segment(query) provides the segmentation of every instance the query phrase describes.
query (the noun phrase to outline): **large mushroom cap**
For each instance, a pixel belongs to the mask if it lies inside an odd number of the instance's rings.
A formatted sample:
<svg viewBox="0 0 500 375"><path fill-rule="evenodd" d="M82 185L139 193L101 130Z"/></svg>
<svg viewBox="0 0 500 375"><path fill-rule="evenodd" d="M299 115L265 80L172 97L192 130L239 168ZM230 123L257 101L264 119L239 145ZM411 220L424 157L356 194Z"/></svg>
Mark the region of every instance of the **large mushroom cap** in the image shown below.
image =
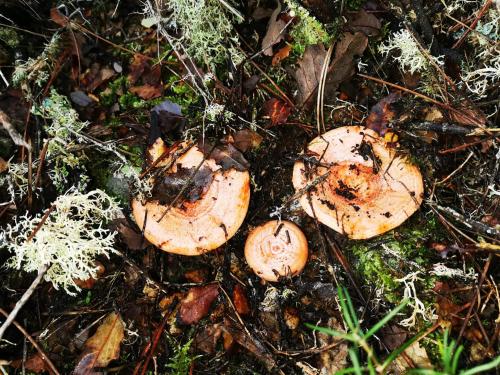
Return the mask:
<svg viewBox="0 0 500 375"><path fill-rule="evenodd" d="M149 201L144 203L136 199L132 201L133 216L139 227L144 229L144 235L148 241L165 251L178 254L194 256L217 248L230 239L240 227L246 215L250 197L250 179L248 171L239 171L232 168L225 170L212 159L206 159L202 151L196 145L185 151L177 153L181 147L174 148L176 155L181 155L175 160L170 156L160 162L158 166L172 165L166 175L173 175L180 170L188 170L193 173L202 172L206 175L208 170L209 176L199 177L207 181L207 185L198 199L193 201L185 200L179 204L162 204L158 201ZM160 157L166 149L159 142L149 154L154 159Z"/></svg>
<svg viewBox="0 0 500 375"><path fill-rule="evenodd" d="M301 272L305 265L308 257L308 250L307 239L299 227L293 223L288 221L278 221L270 221L253 229L248 236L245 245L245 255L247 262L257 275L263 279L269 281L277 281L279 276L292 276Z"/></svg>
<svg viewBox="0 0 500 375"><path fill-rule="evenodd" d="M375 131L359 126L346 126L329 131L311 141L306 150L306 157L312 157L314 162L305 164L302 160L295 163L293 173L293 184L297 192L301 193L300 202L306 213L333 229L354 239L365 239L381 234L398 226L414 213L419 207L423 198L423 181L419 170L405 158L397 155L395 150L388 147L386 143Z"/></svg>

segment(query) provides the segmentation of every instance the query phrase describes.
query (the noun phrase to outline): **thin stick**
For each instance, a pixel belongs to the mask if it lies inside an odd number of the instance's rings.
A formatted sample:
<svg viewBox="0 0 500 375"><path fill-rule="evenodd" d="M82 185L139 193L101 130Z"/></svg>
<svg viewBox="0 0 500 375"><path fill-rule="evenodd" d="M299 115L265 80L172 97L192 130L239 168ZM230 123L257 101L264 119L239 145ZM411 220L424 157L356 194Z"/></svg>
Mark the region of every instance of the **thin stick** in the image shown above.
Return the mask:
<svg viewBox="0 0 500 375"><path fill-rule="evenodd" d="M1 340L6 330L12 323L16 317L20 310L29 299L35 290L42 280L49 267L48 265L43 265L38 271L38 275L16 304L14 308L8 316L5 321L0 328L0 340Z"/></svg>
<svg viewBox="0 0 500 375"><path fill-rule="evenodd" d="M50 368L51 372L56 375L59 375L60 373L57 369L53 363L44 351L40 346L31 336L18 322L14 320L12 324L18 328L21 332L30 342L39 353L41 358ZM0 308L0 313L7 317L9 315L4 309Z"/></svg>

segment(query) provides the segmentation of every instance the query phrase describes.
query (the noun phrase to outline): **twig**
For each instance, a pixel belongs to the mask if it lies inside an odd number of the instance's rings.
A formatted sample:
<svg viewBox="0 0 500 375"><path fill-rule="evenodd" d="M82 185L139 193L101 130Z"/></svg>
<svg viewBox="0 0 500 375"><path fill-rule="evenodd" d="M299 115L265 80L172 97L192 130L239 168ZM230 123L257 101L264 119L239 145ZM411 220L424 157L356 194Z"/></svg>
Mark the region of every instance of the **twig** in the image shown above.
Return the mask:
<svg viewBox="0 0 500 375"><path fill-rule="evenodd" d="M56 375L57 375L61 374L59 372L53 363L44 351L40 346L31 336L18 322L14 320L12 323L30 342L39 353L43 361L49 366L51 371ZM7 317L9 315L4 309L0 308L0 313Z"/></svg>
<svg viewBox="0 0 500 375"><path fill-rule="evenodd" d="M29 299L35 290L42 280L43 277L47 271L50 265L43 265L38 271L38 275L16 304L14 308L11 312L7 317L5 321L0 328L0 340L1 340L7 328L10 326L21 309Z"/></svg>
<svg viewBox="0 0 500 375"><path fill-rule="evenodd" d="M492 0L487 0L484 5L481 9L473 22L470 26L464 33L460 39L452 46L452 49L455 49L461 46L461 45L469 33L473 30L474 30L477 25L479 21L486 12L491 5L492 4Z"/></svg>

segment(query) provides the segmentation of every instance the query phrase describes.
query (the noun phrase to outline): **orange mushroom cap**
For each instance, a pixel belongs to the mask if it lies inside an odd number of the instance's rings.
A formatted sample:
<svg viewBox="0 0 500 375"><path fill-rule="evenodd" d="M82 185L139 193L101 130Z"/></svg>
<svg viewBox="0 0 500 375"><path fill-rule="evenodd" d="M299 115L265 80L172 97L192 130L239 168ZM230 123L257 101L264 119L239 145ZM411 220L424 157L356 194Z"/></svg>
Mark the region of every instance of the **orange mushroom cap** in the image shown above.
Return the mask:
<svg viewBox="0 0 500 375"><path fill-rule="evenodd" d="M144 203L137 199L132 200L132 209L134 218L139 228L144 229L144 235L148 241L165 251L178 254L193 256L218 248L232 237L237 231L244 220L248 209L250 197L250 177L248 171L239 171L233 168L224 170L212 159L206 159L199 147L195 145L183 153L179 152L180 156L174 160L172 155L157 163L157 167L170 166L166 175L173 175L181 168L193 170L209 169L212 173L211 181L204 189L201 197L193 202L185 201L181 204L172 206L160 204L157 200L149 201ZM153 162L165 152L166 148L162 141L157 140L148 153ZM172 153L179 151L186 144L182 144L172 149Z"/></svg>
<svg viewBox="0 0 500 375"><path fill-rule="evenodd" d="M300 202L306 213L338 232L343 233L353 239L365 239L381 234L398 226L413 214L419 207L423 199L423 181L420 171L404 157L398 156L393 148L388 147L387 143L375 131L359 126L347 126L331 130L310 142L306 150L306 155L311 157L317 162L305 165L303 161L297 161L294 166L293 175L293 184L297 192L302 192Z"/></svg>
<svg viewBox="0 0 500 375"><path fill-rule="evenodd" d="M291 222L274 220L268 222L253 229L248 236L245 245L245 257L249 265L258 276L267 281L277 281L279 276L292 276L301 272L305 265L308 257L308 246L306 237L298 226Z"/></svg>

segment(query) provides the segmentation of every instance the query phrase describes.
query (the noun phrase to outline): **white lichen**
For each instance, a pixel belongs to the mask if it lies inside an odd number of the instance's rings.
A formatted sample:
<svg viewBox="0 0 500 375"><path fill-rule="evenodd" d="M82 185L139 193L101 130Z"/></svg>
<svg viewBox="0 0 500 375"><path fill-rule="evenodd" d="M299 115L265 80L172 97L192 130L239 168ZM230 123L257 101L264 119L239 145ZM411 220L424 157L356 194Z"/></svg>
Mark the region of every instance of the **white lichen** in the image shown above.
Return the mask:
<svg viewBox="0 0 500 375"><path fill-rule="evenodd" d="M420 315L424 321L428 322L436 320L437 318L432 308L427 308L418 296L417 292L417 288L415 283L423 279L419 277L420 271L416 271L405 276L405 277L398 279L394 280L398 282L404 284L404 298L409 299L409 303L408 306L410 306L412 310L411 315L407 318L403 319L399 324L405 327L413 327L416 325L418 316Z"/></svg>
<svg viewBox="0 0 500 375"><path fill-rule="evenodd" d="M433 265L433 268L430 272L430 274L440 277L457 278L461 278L467 280L476 280L477 274L472 267L467 270L456 269L447 267L444 263L438 263Z"/></svg>
<svg viewBox="0 0 500 375"><path fill-rule="evenodd" d="M66 194L59 196L53 204L51 210L42 224L43 214L32 217L27 214L16 219L14 224L9 224L0 234L0 247L5 247L13 254L6 262L7 267L28 272L39 271L44 265L49 267L45 275L45 280L51 282L56 289L63 288L68 294L73 295L81 289L74 283L76 279L84 280L97 276L97 268L95 262L97 256L108 256L114 251L113 246L115 234L103 227L103 222L110 220L117 216L120 211L114 200L101 190L94 190L84 194L73 189Z"/></svg>
<svg viewBox="0 0 500 375"><path fill-rule="evenodd" d="M0 174L0 186L6 186L10 198L10 202L14 202L16 198L20 199L26 195L28 191L28 163L11 163L9 162L7 170Z"/></svg>
<svg viewBox="0 0 500 375"><path fill-rule="evenodd" d="M432 59L434 63L440 65L444 64L441 58L432 56L428 50L426 54L424 54L409 31L404 29L392 34L389 38L386 43L382 43L379 47L379 52L385 55L387 55L393 52L399 53L394 58L399 64L402 70L412 73L425 71L430 67L431 63L428 59Z"/></svg>

